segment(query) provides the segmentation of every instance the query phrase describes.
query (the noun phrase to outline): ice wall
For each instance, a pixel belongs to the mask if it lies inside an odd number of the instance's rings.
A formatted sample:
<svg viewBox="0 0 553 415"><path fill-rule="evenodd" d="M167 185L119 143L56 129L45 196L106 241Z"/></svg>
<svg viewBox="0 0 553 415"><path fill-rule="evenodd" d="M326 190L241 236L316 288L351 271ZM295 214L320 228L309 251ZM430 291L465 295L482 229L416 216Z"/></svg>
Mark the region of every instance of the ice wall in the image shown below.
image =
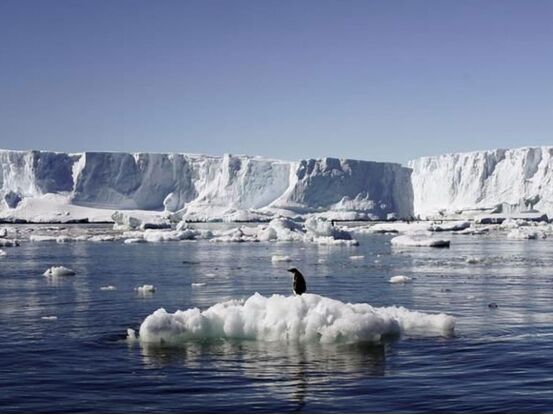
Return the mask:
<svg viewBox="0 0 553 415"><path fill-rule="evenodd" d="M413 197L410 176L410 170L397 164L329 158L291 162L266 159L258 157L226 155L222 157L186 154L120 153L91 152L71 154L35 151L28 152L0 150L0 217L9 214L16 218L20 203L28 209L33 205L30 200L44 200L53 195L67 205L101 209L168 210L204 220L218 220L234 212L254 212L268 216L276 214L292 215L312 213L335 212L354 218L383 218L392 213L402 216L411 216ZM42 203L40 209L48 209L47 204Z"/></svg>
<svg viewBox="0 0 553 415"><path fill-rule="evenodd" d="M414 212L423 216L434 214L442 209L448 212L473 209L518 210L534 209L553 215L553 147L529 147L509 150L496 150L451 154L417 159L408 163L413 170L411 179L414 193Z"/></svg>

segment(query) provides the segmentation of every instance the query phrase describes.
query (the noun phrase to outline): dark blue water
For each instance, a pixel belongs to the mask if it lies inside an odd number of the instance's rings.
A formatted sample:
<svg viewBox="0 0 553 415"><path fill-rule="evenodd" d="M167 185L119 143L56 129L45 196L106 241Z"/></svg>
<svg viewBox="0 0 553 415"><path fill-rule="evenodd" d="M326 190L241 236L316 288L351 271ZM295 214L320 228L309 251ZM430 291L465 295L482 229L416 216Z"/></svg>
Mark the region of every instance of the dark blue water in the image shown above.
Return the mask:
<svg viewBox="0 0 553 415"><path fill-rule="evenodd" d="M387 235L360 236L360 247L332 247L295 243L221 244L206 242L175 242L128 245L118 242L24 243L19 248L6 248L8 255L0 259L0 412L504 412L552 412L553 400L553 240L509 241L501 234L496 237L453 236L451 249L393 249ZM231 298L247 298L256 291L264 295L291 293L290 276L284 271L290 264L271 264L271 255L288 255L307 277L309 291L347 302L366 302L376 306L399 305L422 312L445 312L457 317L456 337L403 338L383 345L355 344L351 345L290 344L225 340L186 344L179 348L149 348L125 341L127 327L137 329L145 317L161 306L171 312L192 307L204 308ZM49 266L63 264L77 271L77 276L54 279L41 276ZM139 296L133 288L146 283L154 284L158 290L151 296ZM389 277L400 274L416 278L410 285L388 284ZM482 257L486 262L468 265L466 257ZM116 291L99 290L108 284L117 287ZM365 255L363 260L351 260L350 255ZM204 287L192 287L191 282L206 282ZM57 320L43 320L48 316L56 316ZM488 308L493 301L498 308Z"/></svg>

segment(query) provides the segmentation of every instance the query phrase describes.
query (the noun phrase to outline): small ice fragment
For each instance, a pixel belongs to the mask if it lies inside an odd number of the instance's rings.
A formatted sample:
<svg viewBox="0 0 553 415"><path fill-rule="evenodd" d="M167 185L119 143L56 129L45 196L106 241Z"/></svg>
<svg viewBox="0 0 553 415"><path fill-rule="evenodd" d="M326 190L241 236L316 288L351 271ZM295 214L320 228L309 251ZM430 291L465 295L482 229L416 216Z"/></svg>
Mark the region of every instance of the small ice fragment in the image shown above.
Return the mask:
<svg viewBox="0 0 553 415"><path fill-rule="evenodd" d="M483 262L483 258L477 257L469 257L464 261L468 264L475 264Z"/></svg>
<svg viewBox="0 0 553 415"><path fill-rule="evenodd" d="M142 238L129 238L122 241L126 244L143 243L148 242L144 239Z"/></svg>
<svg viewBox="0 0 553 415"><path fill-rule="evenodd" d="M151 293L155 292L155 290L156 290L154 286L150 284L143 284L145 285L136 288L137 291L142 294Z"/></svg>
<svg viewBox="0 0 553 415"><path fill-rule="evenodd" d="M105 291L111 291L116 290L116 287L111 285L107 285L109 286L104 286L100 287L100 290Z"/></svg>
<svg viewBox="0 0 553 415"><path fill-rule="evenodd" d="M191 286L194 287L199 287L204 286L207 284L205 283L191 283Z"/></svg>
<svg viewBox="0 0 553 415"><path fill-rule="evenodd" d="M354 255L349 257L352 260L360 260L364 259L364 255Z"/></svg>
<svg viewBox="0 0 553 415"><path fill-rule="evenodd" d="M205 276L208 277L214 277L217 275L214 273L206 273Z"/></svg>
<svg viewBox="0 0 553 415"><path fill-rule="evenodd" d="M136 335L136 331L135 330L131 328L127 328L127 340L130 341L136 341L137 339Z"/></svg>
<svg viewBox="0 0 553 415"><path fill-rule="evenodd" d="M412 278L407 276L401 275L397 275L399 276L394 276L390 278L389 282L392 283L408 283L412 281Z"/></svg>
<svg viewBox="0 0 553 415"><path fill-rule="evenodd" d="M53 316L53 315L51 316L45 316L41 317L41 321L42 320L50 321L57 320L57 316Z"/></svg>
<svg viewBox="0 0 553 415"><path fill-rule="evenodd" d="M271 262L292 262L292 258L288 256L277 255L273 255L271 260L273 261Z"/></svg>
<svg viewBox="0 0 553 415"><path fill-rule="evenodd" d="M7 255L5 251L0 249L0 257L5 256Z"/></svg>
<svg viewBox="0 0 553 415"><path fill-rule="evenodd" d="M62 266L53 266L45 271L43 275L48 277L51 276L55 277L66 276L71 276L76 274L74 271L66 267Z"/></svg>

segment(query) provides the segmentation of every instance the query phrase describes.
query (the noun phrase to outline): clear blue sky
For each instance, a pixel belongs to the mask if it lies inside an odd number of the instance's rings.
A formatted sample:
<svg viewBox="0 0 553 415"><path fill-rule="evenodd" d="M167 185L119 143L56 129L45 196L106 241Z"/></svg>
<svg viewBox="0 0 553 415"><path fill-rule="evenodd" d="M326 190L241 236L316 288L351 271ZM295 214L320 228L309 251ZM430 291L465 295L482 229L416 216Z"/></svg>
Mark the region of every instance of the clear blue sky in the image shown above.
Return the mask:
<svg viewBox="0 0 553 415"><path fill-rule="evenodd" d="M70 0L0 0L0 148L21 149L136 151L252 154L287 159L327 156L402 162L422 155L528 145L553 145L553 1L516 0L360 1L290 0L214 1Z"/></svg>

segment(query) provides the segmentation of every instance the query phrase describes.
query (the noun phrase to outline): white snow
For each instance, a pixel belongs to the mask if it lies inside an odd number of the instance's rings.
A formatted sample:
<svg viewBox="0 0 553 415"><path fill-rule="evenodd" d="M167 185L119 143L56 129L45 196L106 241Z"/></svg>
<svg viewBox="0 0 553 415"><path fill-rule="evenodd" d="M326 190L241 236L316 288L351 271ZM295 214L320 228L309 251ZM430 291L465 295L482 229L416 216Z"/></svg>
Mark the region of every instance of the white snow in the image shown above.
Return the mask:
<svg viewBox="0 0 553 415"><path fill-rule="evenodd" d="M140 326L139 341L146 343L178 344L191 340L202 340L212 338L231 338L264 341L333 343L338 342L380 342L388 336L409 335L413 334L425 336L449 336L454 333L455 319L445 314L427 314L410 311L402 307L388 307L376 308L364 303L352 304L313 294L305 294L301 296L291 296L273 295L267 298L257 293L244 301L234 300L216 304L205 311L194 308L172 314L161 308L148 316Z"/></svg>
<svg viewBox="0 0 553 415"><path fill-rule="evenodd" d="M392 283L407 283L412 282L412 278L407 276L402 275L398 275L390 278L389 282Z"/></svg>
<svg viewBox="0 0 553 415"><path fill-rule="evenodd" d="M46 276L58 277L65 276L72 276L76 274L74 271L64 266L52 266L52 267L46 270L43 275Z"/></svg>

